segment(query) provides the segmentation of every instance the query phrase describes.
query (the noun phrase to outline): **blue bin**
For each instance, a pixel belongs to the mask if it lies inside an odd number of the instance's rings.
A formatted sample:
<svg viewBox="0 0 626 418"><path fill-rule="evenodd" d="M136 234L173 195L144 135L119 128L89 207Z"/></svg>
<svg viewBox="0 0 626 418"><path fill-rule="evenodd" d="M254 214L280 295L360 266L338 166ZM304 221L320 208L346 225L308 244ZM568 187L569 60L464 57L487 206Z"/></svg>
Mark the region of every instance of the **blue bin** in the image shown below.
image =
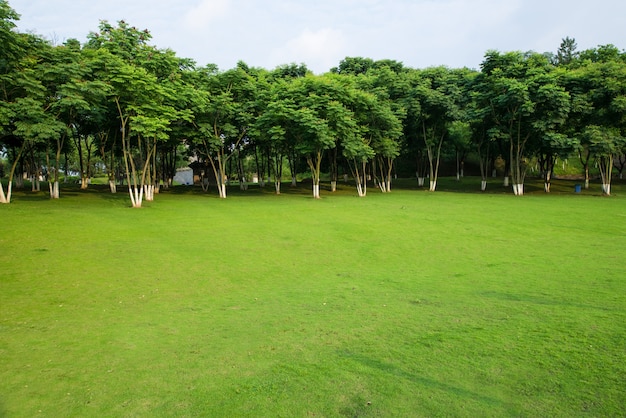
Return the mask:
<svg viewBox="0 0 626 418"><path fill-rule="evenodd" d="M580 184L576 184L575 187L575 193L580 193L581 191L581 186Z"/></svg>

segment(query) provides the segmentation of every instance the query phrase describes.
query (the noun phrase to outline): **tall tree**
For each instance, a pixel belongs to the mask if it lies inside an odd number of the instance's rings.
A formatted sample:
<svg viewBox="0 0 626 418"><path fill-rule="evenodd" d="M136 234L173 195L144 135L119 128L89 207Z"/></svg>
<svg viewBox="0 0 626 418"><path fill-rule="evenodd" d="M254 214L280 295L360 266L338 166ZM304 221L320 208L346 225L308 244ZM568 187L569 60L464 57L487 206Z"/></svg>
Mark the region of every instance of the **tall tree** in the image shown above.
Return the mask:
<svg viewBox="0 0 626 418"><path fill-rule="evenodd" d="M0 138L5 147L11 150L13 159L9 175L7 193L0 184L0 203L10 203L13 179L18 164L26 154L30 156L29 160L33 177L33 186L38 185L41 165L40 154L48 141L60 135L64 127L53 115L38 64L40 57L50 50L50 45L38 36L13 32L18 15L6 4L3 0L0 4L0 37L5 44L0 52L0 129Z"/></svg>
<svg viewBox="0 0 626 418"><path fill-rule="evenodd" d="M202 92L202 96L196 100L195 121L199 130L199 135L202 146L197 149L209 163L213 171L217 184L218 191L221 198L226 198L227 164L247 141L250 128L253 122L253 116L255 84L253 79L240 64L239 68L216 74L209 69L200 69L200 76L198 80L198 87Z"/></svg>
<svg viewBox="0 0 626 418"><path fill-rule="evenodd" d="M556 140L555 132L564 124L569 110L569 95L556 81L552 72L554 68L545 56L533 53L525 54L518 52L500 53L496 51L488 51L482 65L483 80L480 89L480 107L491 110L491 120L493 124L490 130L494 136L507 140L509 148L509 163L514 195L523 195L527 160L537 146L537 142L545 138Z"/></svg>
<svg viewBox="0 0 626 418"><path fill-rule="evenodd" d="M112 92L110 95L116 109L127 180L132 207L141 207L145 195L150 201L154 195L154 179L153 170L157 143L167 139L172 122L182 116L172 104L176 95L172 85L154 67L154 57L162 53L147 44L151 34L147 31L140 31L121 20L116 28L104 21L100 25L100 32L90 34L87 48L97 50L103 63L100 78L108 83ZM163 60L156 60L156 64L163 65Z"/></svg>
<svg viewBox="0 0 626 418"><path fill-rule="evenodd" d="M407 99L408 118L413 119L415 133L415 137L422 141L428 160L430 184L429 190L435 192L441 159L441 152L444 141L447 137L449 124L460 118L460 103L463 92L464 76L462 72L450 70L445 67L439 67L423 70L416 74L415 82Z"/></svg>
<svg viewBox="0 0 626 418"><path fill-rule="evenodd" d="M557 52L556 60L556 64L560 66L565 66L571 64L578 56L577 48L577 44L574 38L567 37L563 39Z"/></svg>

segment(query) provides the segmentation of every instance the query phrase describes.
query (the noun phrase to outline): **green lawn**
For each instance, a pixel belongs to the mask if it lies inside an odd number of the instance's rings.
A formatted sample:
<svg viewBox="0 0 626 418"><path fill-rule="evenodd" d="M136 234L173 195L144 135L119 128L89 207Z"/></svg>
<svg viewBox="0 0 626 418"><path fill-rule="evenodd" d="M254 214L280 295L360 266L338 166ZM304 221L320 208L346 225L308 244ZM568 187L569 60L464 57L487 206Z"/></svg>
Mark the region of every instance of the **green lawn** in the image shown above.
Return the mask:
<svg viewBox="0 0 626 418"><path fill-rule="evenodd" d="M278 196L252 188L247 193L232 191L226 201L182 187L159 195L142 209L130 209L127 194L62 189L60 201L49 201L44 193L16 192L12 204L0 206L0 417L198 416L303 417L368 416L508 416L553 417L626 415L626 186L615 184L612 198L600 197L596 190L573 194L573 183L556 183L550 196L540 192L541 184L527 185L528 196L518 197L491 183L489 193L460 193L456 182L443 180L437 193L413 190L413 181L385 196L372 188L364 199L347 187L334 195L324 190L320 201L309 198L308 189L289 190Z"/></svg>

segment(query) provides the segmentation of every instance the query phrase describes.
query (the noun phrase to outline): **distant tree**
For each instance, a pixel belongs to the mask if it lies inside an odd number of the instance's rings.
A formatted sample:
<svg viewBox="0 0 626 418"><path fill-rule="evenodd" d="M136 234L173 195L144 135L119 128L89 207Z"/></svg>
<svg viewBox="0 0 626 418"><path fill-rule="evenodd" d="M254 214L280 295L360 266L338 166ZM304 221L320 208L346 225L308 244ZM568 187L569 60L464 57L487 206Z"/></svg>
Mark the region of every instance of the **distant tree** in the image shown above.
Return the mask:
<svg viewBox="0 0 626 418"><path fill-rule="evenodd" d="M338 67L331 68L330 72L333 73L347 75L356 75L363 74L367 73L370 69L374 67L374 62L371 58L355 57L347 57L340 61Z"/></svg>
<svg viewBox="0 0 626 418"><path fill-rule="evenodd" d="M556 64L560 66L565 66L570 64L578 57L577 46L575 39L567 37L562 40L556 56Z"/></svg>
<svg viewBox="0 0 626 418"><path fill-rule="evenodd" d="M205 69L200 69L197 87L203 94L195 101L196 105L194 112L201 146L196 149L208 162L214 174L217 184L218 191L221 198L226 198L227 164L241 151L242 147L248 139L248 135L254 121L255 91L254 79L248 74L243 66L221 73L213 74Z"/></svg>
<svg viewBox="0 0 626 418"><path fill-rule="evenodd" d="M0 4L0 37L4 43L0 52L0 140L12 160L8 181L8 187L5 195L4 186L0 184L0 203L10 203L14 176L19 162L27 162L33 179L33 188L38 189L42 165L42 160L48 141L61 135L63 124L58 121L51 109L46 88L42 81L42 74L38 65L42 57L50 52L51 46L40 37L30 34L22 34L14 32L15 22L19 17L10 7L3 0Z"/></svg>
<svg viewBox="0 0 626 418"><path fill-rule="evenodd" d="M523 195L527 161L539 142L546 138L557 139L556 133L565 122L569 109L569 94L557 83L553 72L553 67L546 57L540 54L524 54L517 52L501 53L489 50L482 64L483 81L478 94L479 108L491 110L490 118L492 125L489 129L491 136L507 140L509 147L510 174L515 195Z"/></svg>
<svg viewBox="0 0 626 418"><path fill-rule="evenodd" d="M99 58L103 63L99 68L98 77L109 85L111 99L116 108L125 169L132 207L141 207L143 199L153 200L155 191L156 150L158 142L167 141L173 121L190 118L190 111L176 108L177 94L175 81L176 75L169 70L180 68L181 64L171 51L160 51L146 44L151 37L148 31L140 31L121 20L116 28L104 21L100 25L100 32L90 34L86 48L98 51Z"/></svg>
<svg viewBox="0 0 626 418"><path fill-rule="evenodd" d="M471 141L472 133L470 125L467 121L458 120L451 123L448 128L448 134L450 141L450 145L454 151L456 164L456 178L458 182L464 175L464 163L467 155L471 148Z"/></svg>
<svg viewBox="0 0 626 418"><path fill-rule="evenodd" d="M422 143L425 149L428 162L430 183L429 190L435 192L440 166L442 149L444 141L448 136L448 127L454 121L460 119L460 104L463 93L463 72L452 70L445 67L437 67L416 72L414 85L411 89L407 98L407 118L413 119L416 135Z"/></svg>
<svg viewBox="0 0 626 418"><path fill-rule="evenodd" d="M584 64L585 62L589 63L595 63L618 62L616 61L626 62L626 53L619 50L615 45L609 44L601 45L595 48L588 49L580 52L579 57L581 63Z"/></svg>

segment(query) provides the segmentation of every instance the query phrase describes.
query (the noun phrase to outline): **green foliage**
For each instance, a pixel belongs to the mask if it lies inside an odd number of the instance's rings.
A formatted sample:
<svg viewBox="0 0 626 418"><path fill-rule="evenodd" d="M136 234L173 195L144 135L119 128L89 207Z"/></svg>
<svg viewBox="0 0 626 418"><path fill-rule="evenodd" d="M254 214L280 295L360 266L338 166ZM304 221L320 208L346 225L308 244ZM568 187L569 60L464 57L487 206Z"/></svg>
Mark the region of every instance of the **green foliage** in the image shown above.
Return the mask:
<svg viewBox="0 0 626 418"><path fill-rule="evenodd" d="M102 160L108 160L110 174L121 155L152 166L155 182L158 170L172 172L171 155L180 151L214 168L216 179L227 177L231 161L254 157L259 175L267 161L274 161L274 167L282 167L282 158L287 158L292 172L299 175L298 161L308 160L317 177L325 164L334 177L350 158L384 167L388 178L397 158L416 167L402 167L402 172L417 172L423 178L429 165L431 179L436 180L442 155L465 154L471 139L485 170L498 157L519 183L523 183L525 166L532 158L546 163L544 172L555 158L580 152L586 172L597 147L589 147L585 130L591 126L619 130L622 137L626 128L626 54L610 44L579 52L574 38L564 38L556 54L487 51L480 71L439 67L412 69L397 61L348 56L326 74L314 76L304 64L287 64L268 71L239 62L231 70L221 71L213 64L199 69L192 60L177 57L174 51L150 46L151 32L139 29L122 20L115 25L101 20L97 31L89 33L85 45L73 38L55 48L38 36L14 31L18 15L4 0L0 4L0 94L0 140L4 149L26 150L32 160L28 166L41 166L45 155L68 153L82 156L80 141L97 148ZM155 157L151 163L146 162L150 153ZM64 141L69 134L75 141Z"/></svg>

